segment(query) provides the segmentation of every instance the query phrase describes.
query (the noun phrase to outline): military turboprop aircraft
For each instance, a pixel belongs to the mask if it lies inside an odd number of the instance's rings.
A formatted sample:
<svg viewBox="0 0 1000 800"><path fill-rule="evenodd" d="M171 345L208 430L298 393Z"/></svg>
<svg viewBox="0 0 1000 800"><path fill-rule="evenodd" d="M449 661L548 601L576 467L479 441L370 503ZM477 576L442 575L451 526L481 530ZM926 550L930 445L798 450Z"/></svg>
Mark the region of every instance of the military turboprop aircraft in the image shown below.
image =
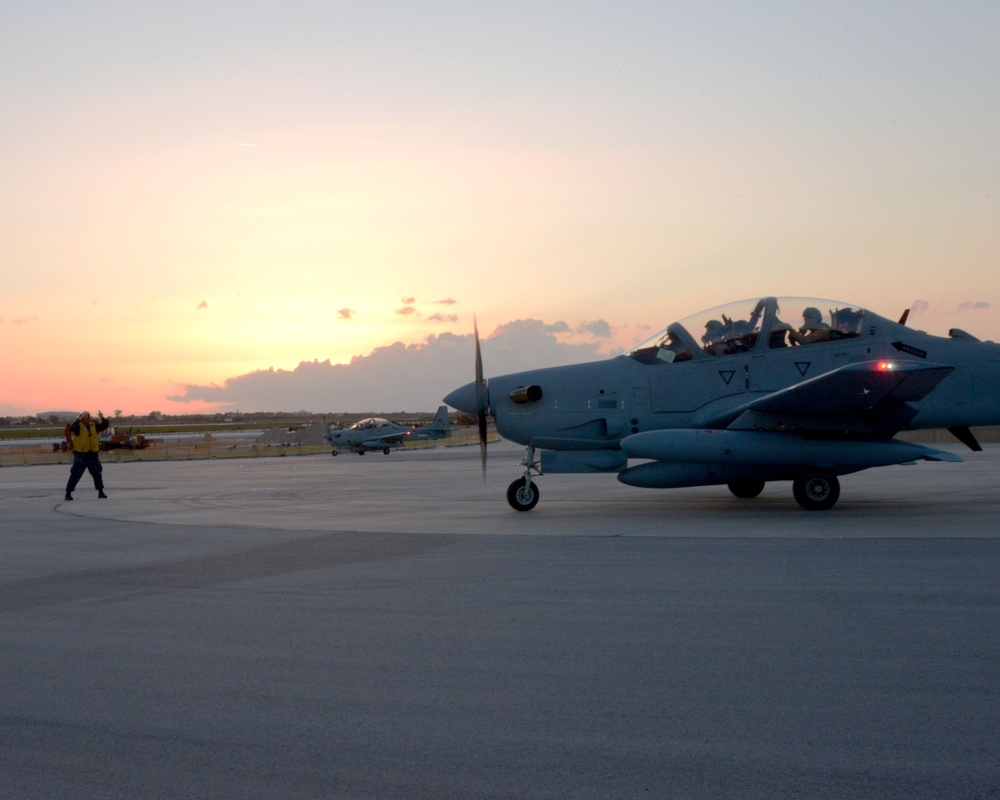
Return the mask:
<svg viewBox="0 0 1000 800"><path fill-rule="evenodd" d="M526 446L523 476L509 486L506 497L515 510L530 511L540 499L536 477L546 473L615 472L621 482L636 487L669 488L725 484L737 498L755 498L769 481L791 481L795 499L805 510L829 510L840 497L839 476L878 466L927 461L963 461L954 453L893 439L898 431L945 427L972 450L982 450L969 426L1000 424L1000 346L953 328L946 339L906 327L907 311L897 323L851 304L818 299L765 297L728 304L679 320L624 355L598 362L520 372L483 380L478 334L476 329L476 380L451 392L443 401L478 418L484 472L486 415L493 414L500 435Z"/></svg>
<svg viewBox="0 0 1000 800"><path fill-rule="evenodd" d="M443 405L438 408L434 421L422 426L407 426L378 417L368 418L359 421L346 429L329 431L322 436L333 445L332 456L338 455L338 447L345 447L361 455L370 450L379 450L388 455L394 447L402 447L407 441L434 440L450 437L451 431L447 407Z"/></svg>

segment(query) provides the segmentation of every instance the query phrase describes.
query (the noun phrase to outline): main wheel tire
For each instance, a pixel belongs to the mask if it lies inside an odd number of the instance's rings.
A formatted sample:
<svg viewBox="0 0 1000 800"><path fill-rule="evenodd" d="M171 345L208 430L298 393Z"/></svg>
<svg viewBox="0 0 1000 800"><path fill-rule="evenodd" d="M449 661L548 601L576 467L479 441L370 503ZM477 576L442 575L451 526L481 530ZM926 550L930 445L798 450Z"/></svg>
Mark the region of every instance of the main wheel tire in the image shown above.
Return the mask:
<svg viewBox="0 0 1000 800"><path fill-rule="evenodd" d="M735 497L743 499L749 499L756 498L763 490L766 482L762 480L746 479L744 480L733 481L728 483L728 488Z"/></svg>
<svg viewBox="0 0 1000 800"><path fill-rule="evenodd" d="M510 484L507 491L507 499L512 508L518 511L529 511L537 505L540 496L537 482L532 482L529 486L523 477Z"/></svg>
<svg viewBox="0 0 1000 800"><path fill-rule="evenodd" d="M839 498L840 492L839 480L835 476L825 477L800 478L793 481L793 495L800 506L806 510L827 510L833 507Z"/></svg>
<svg viewBox="0 0 1000 800"><path fill-rule="evenodd" d="M333 450L331 454L331 455L335 457L338 455L338 451L337 450Z"/></svg>
<svg viewBox="0 0 1000 800"><path fill-rule="evenodd" d="M391 451L392 450L388 447L384 447L383 449L383 453L386 455L389 455Z"/></svg>

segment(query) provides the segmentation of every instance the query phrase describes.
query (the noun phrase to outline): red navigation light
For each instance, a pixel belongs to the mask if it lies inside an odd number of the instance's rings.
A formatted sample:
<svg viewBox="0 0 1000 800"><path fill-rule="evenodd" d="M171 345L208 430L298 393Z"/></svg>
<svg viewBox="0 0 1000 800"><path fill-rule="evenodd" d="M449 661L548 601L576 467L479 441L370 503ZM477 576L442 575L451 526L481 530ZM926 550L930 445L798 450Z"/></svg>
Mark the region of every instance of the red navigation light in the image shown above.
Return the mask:
<svg viewBox="0 0 1000 800"><path fill-rule="evenodd" d="M893 369L893 366L892 362L885 361L881 361L877 363L877 371L888 371Z"/></svg>

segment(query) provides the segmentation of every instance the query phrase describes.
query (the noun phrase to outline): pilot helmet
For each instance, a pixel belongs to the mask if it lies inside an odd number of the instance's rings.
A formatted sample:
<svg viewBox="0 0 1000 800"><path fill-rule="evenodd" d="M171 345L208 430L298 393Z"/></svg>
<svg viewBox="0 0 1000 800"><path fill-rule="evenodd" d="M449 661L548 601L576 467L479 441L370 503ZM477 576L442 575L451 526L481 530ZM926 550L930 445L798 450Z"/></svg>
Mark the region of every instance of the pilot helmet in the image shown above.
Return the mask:
<svg viewBox="0 0 1000 800"><path fill-rule="evenodd" d="M812 307L808 307L804 309L802 316L805 322L818 324L822 322L822 315L818 308Z"/></svg>
<svg viewBox="0 0 1000 800"><path fill-rule="evenodd" d="M725 329L720 321L716 319L710 319L705 325L705 331L701 336L701 340L706 344L711 344L720 340L725 332Z"/></svg>

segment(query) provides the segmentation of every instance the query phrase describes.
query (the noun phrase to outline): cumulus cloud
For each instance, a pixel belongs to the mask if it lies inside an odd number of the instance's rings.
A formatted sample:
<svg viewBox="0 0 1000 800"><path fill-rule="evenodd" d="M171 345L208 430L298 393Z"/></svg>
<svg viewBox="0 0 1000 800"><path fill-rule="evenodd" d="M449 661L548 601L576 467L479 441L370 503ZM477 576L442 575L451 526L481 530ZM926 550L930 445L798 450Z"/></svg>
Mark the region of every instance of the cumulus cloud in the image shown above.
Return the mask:
<svg viewBox="0 0 1000 800"><path fill-rule="evenodd" d="M396 309L394 313L400 316L416 317L425 315L418 306L423 305L453 305L458 302L450 297L432 301L418 301L415 296L405 296L400 298L402 306ZM426 316L427 321L432 322L458 322L457 315L449 314L433 313Z"/></svg>
<svg viewBox="0 0 1000 800"><path fill-rule="evenodd" d="M462 335L444 333L430 336L420 343L407 345L398 342L355 357L347 364L331 364L329 360L302 362L294 370L266 369L229 378L220 385L183 385L180 393L167 399L185 403L204 401L224 410L241 409L245 411L303 409L316 412L383 412L432 410L441 404L441 398L451 390L472 380L474 372L474 338L472 334ZM561 344L545 322L529 319L506 323L482 340L482 353L487 376L523 370L600 359L596 344Z"/></svg>
<svg viewBox="0 0 1000 800"><path fill-rule="evenodd" d="M948 315L987 310L991 309L992 305L986 301L968 301L962 302L953 308L944 307L942 303L932 304L928 301L920 300L915 300L911 306L911 313L915 314L934 315Z"/></svg>
<svg viewBox="0 0 1000 800"><path fill-rule="evenodd" d="M336 312L340 319L349 320L353 319L356 313L353 309L346 307L340 309Z"/></svg>
<svg viewBox="0 0 1000 800"><path fill-rule="evenodd" d="M585 333L598 338L610 339L612 335L611 325L603 319L582 323L577 329L577 333Z"/></svg>

